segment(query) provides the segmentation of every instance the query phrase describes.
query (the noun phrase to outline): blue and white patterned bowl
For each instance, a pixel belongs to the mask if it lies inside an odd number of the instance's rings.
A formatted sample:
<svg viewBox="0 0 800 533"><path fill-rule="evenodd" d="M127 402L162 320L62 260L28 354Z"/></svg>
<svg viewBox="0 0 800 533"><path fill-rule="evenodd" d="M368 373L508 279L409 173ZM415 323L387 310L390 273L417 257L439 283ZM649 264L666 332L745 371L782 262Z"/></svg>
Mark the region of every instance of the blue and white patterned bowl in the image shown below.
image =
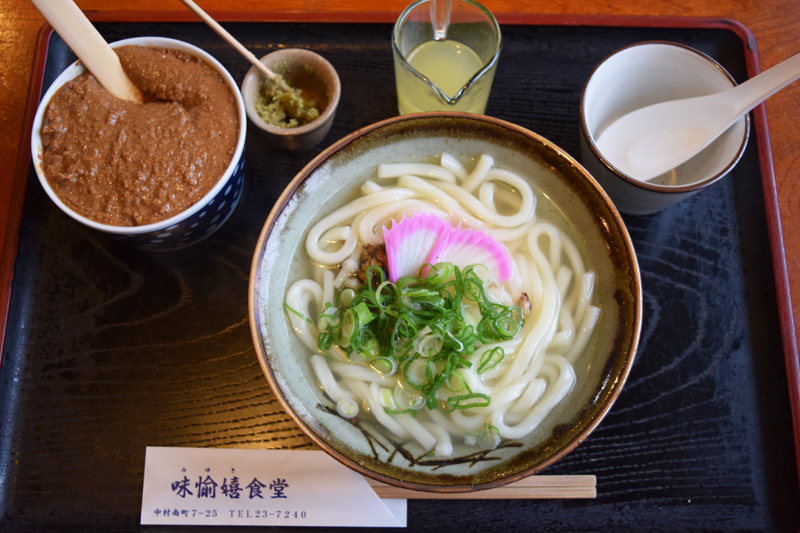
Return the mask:
<svg viewBox="0 0 800 533"><path fill-rule="evenodd" d="M42 144L40 133L44 112L48 103L57 90L67 82L85 72L85 67L77 61L62 72L47 91L41 101L35 117L32 131L31 150L35 170L46 193L63 212L84 225L112 235L116 238L139 248L156 251L176 250L196 243L211 235L227 220L234 210L242 193L244 180L244 147L247 124L244 103L237 84L229 73L215 58L196 46L177 40L159 37L137 37L111 43L112 47L129 45L156 46L181 50L200 58L218 71L230 88L236 99L239 116L240 131L235 153L230 164L215 186L199 201L187 209L172 217L156 223L139 226L115 226L99 223L82 216L65 205L56 195L45 178L41 165Z"/></svg>

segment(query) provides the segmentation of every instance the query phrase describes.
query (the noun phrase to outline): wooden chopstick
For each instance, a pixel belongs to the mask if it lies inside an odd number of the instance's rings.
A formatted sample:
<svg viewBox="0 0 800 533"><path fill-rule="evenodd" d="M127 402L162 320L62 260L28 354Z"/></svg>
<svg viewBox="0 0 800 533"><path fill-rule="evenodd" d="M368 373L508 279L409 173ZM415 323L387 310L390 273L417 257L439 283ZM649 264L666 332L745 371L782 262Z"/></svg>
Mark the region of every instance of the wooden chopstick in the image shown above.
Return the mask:
<svg viewBox="0 0 800 533"><path fill-rule="evenodd" d="M131 81L122 67L119 58L73 0L31 0L37 9L104 88L119 98L140 103L144 100L142 93Z"/></svg>
<svg viewBox="0 0 800 533"><path fill-rule="evenodd" d="M492 489L461 493L439 493L409 490L385 484L367 477L364 477L379 497L384 498L413 499L563 499L596 498L596 475L534 475L504 486Z"/></svg>
<svg viewBox="0 0 800 533"><path fill-rule="evenodd" d="M181 0L187 7L199 17L213 30L221 37L232 46L254 66L267 78L281 86L287 91L291 90L286 81L279 77L265 65L251 52L192 0Z"/></svg>

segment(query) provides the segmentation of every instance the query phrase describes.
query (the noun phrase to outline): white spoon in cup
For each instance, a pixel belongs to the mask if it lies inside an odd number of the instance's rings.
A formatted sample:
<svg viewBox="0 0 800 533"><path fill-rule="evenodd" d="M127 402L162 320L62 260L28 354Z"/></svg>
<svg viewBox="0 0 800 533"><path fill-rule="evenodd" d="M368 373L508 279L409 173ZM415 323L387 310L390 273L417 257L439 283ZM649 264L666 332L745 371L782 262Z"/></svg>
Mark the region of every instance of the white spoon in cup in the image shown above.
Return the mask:
<svg viewBox="0 0 800 533"><path fill-rule="evenodd" d="M608 162L628 176L643 181L647 181L673 169L685 162L705 148L742 116L764 100L800 77L800 53L784 61L738 86L716 94L659 103L634 111L619 118L599 133L596 140L598 150Z"/></svg>

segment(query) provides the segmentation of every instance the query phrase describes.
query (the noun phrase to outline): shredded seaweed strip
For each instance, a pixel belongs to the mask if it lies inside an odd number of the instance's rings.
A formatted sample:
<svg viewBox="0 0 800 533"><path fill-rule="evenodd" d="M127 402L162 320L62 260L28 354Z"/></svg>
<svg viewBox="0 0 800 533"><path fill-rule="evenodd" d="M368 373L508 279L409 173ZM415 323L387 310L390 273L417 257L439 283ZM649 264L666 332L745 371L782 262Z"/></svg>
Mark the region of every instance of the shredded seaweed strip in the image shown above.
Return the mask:
<svg viewBox="0 0 800 533"><path fill-rule="evenodd" d="M409 385L419 391L429 409L437 408L436 393L444 385L453 390L453 383L458 383L458 390L467 389L464 394L450 397L443 407L447 411L490 405L489 396L471 392L456 371L473 366L466 358L480 346L512 339L523 326L523 314L519 306L505 306L489 300L484 282L474 270L482 265L468 266L462 270L450 263L423 266L430 268L424 277L405 276L393 283L387 280L386 272L380 266L372 265L366 270L366 282L356 290L348 289L336 292L335 305L329 304L320 316L318 347L325 352L335 343L344 350L351 361L368 364L378 371L389 374L399 370ZM503 349L496 348L483 355L477 372L482 373L495 367L503 358ZM482 316L476 326L467 323L461 312L463 300L473 301Z"/></svg>

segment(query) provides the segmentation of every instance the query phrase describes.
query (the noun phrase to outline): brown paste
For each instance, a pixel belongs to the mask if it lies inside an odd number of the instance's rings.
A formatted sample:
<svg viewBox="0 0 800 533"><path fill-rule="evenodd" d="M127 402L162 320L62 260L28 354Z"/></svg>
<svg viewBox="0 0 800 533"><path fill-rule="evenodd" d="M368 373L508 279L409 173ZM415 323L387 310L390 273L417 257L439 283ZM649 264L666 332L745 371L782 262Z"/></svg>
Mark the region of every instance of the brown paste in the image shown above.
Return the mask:
<svg viewBox="0 0 800 533"><path fill-rule="evenodd" d="M83 216L104 224L126 226L150 224L171 217L188 208L203 197L218 181L233 157L239 134L238 111L234 95L221 76L211 67L190 54L172 49L127 46L115 49L125 71L146 96L147 102L141 105L113 97L88 73L66 84L54 95L45 113L41 134L43 145L42 162L45 176L59 198L69 207Z"/></svg>

